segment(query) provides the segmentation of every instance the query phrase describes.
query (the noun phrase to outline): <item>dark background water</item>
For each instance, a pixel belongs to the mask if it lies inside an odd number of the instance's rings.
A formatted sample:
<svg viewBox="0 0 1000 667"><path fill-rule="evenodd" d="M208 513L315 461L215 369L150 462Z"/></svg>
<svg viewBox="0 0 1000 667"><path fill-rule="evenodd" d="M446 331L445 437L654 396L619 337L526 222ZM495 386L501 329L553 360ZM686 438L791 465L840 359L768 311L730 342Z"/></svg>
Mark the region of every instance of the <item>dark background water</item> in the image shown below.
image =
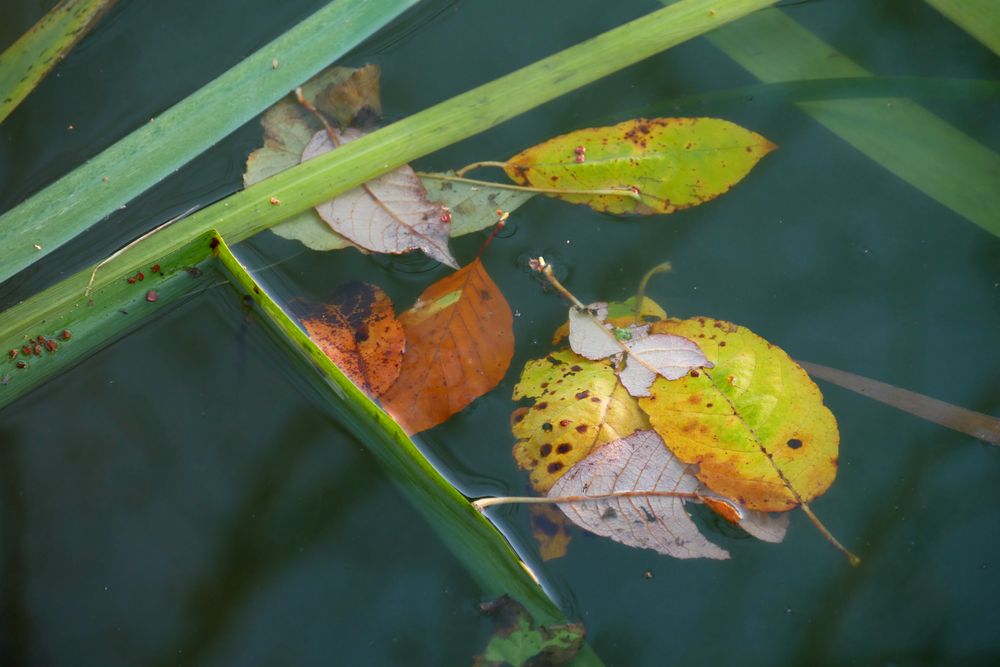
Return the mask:
<svg viewBox="0 0 1000 667"><path fill-rule="evenodd" d="M475 610L481 594L358 443L318 405L269 339L222 288L180 306L5 409L0 418L0 665L469 664L491 630ZM763 134L781 146L731 192L710 204L660 219L616 219L560 202L536 199L514 214L512 232L494 242L484 261L515 310L516 359L501 387L419 441L447 476L466 494L523 493L527 481L510 458L510 392L525 361L542 355L566 311L526 272L526 257L542 254L563 269L566 283L584 300L626 298L649 266L670 259L676 272L653 279L651 295L676 315L710 315L744 324L797 357L858 373L999 416L1000 242L885 171L787 103L745 98L704 104L698 114L722 116ZM734 557L726 562L678 561L577 534L565 558L540 564L523 508L496 513L502 528L570 615L584 621L596 652L610 665L791 664L930 665L995 663L1000 657L999 568L1000 450L821 383L842 432L840 476L815 507L835 534L866 560L854 570L796 513L786 542L772 546L706 528ZM160 112L308 14L319 2L200 2L122 2L0 128L0 211L11 206ZM343 60L381 64L386 119L398 119L653 9L654 3L557 2L429 2ZM642 105L754 83L750 76L704 40L695 40L419 162L417 168L436 169L507 156L537 141L575 128L629 118ZM883 75L1000 79L1000 60L921 2L844 0L793 4L788 14L870 70ZM260 143L260 128L253 121L130 206L0 289L7 305L103 256L174 214L237 190L246 154ZM315 253L266 233L236 248L275 294L319 298L352 277L380 283L402 310L444 270L422 259ZM1000 149L999 104L933 98L924 105L994 151ZM0 48L31 26L48 4L4 1ZM483 239L476 235L452 242L459 261L472 259Z"/></svg>

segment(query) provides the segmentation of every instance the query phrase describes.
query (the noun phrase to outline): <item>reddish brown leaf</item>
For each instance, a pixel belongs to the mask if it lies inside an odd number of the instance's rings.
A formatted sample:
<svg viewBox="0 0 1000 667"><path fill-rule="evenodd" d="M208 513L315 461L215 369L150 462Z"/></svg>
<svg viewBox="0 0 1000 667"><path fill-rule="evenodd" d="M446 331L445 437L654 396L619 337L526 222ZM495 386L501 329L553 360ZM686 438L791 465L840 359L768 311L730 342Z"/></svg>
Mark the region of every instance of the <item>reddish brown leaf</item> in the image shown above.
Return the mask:
<svg viewBox="0 0 1000 667"><path fill-rule="evenodd" d="M410 309L400 316L406 334L407 346L399 378L382 398L383 406L411 435L441 423L496 386L505 374L513 354L512 313L502 294L487 274L479 259L430 286Z"/></svg>
<svg viewBox="0 0 1000 667"><path fill-rule="evenodd" d="M404 345L403 326L396 320L391 300L378 286L360 282L352 282L337 288L329 304L321 305L317 316L301 320L309 335L332 361L358 386L372 396L379 396L394 383L400 372Z"/></svg>

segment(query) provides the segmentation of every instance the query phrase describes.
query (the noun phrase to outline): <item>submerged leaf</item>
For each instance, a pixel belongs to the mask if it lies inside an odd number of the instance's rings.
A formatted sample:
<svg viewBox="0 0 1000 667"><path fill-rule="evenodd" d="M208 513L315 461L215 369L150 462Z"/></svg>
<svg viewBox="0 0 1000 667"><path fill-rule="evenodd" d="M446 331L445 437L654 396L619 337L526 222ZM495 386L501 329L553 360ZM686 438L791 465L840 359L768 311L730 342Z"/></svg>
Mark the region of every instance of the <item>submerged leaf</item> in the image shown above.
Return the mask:
<svg viewBox="0 0 1000 667"><path fill-rule="evenodd" d="M638 399L652 424L680 460L698 466L697 478L715 493L753 509L763 511L786 511L825 493L836 477L839 439L836 420L823 403L821 393L811 379L786 353L744 328L706 317L686 320L666 320L652 324L651 332L680 335L696 341L714 368L691 371L686 378L670 381L660 378L653 383L650 397Z"/></svg>
<svg viewBox="0 0 1000 667"><path fill-rule="evenodd" d="M571 467L583 459L596 447L649 427L648 419L619 381L610 360L590 361L568 350L556 350L543 359L528 361L513 392L513 399L534 399L533 405L516 409L512 415L512 433L518 439L513 448L513 455L520 468L530 472L531 485L538 492L545 493Z"/></svg>
<svg viewBox="0 0 1000 667"><path fill-rule="evenodd" d="M455 237L491 227L497 223L498 217L497 211L512 212L534 197L536 193L507 189L490 187L484 184L472 184L448 180L439 177L455 176L453 171L439 174L422 174L421 179L427 191L427 197L429 201L445 206L451 212L451 236Z"/></svg>
<svg viewBox="0 0 1000 667"><path fill-rule="evenodd" d="M706 202L727 191L749 173L759 160L777 147L762 136L725 120L710 118L657 118L632 120L608 127L583 129L559 136L525 150L507 161L504 170L513 181L522 185L555 190L621 190L624 194L554 194L565 201L585 204L596 210L615 214L629 213L646 214L669 213ZM642 200L638 202L632 192L637 192Z"/></svg>
<svg viewBox="0 0 1000 667"><path fill-rule="evenodd" d="M448 248L450 221L441 207L428 201L422 182L407 164L372 180L316 207L320 217L330 225L332 230L369 251L396 254L419 249L432 258L454 268L458 267ZM325 130L317 131L301 154L304 162L364 136L361 131L350 128L343 131L332 130L333 137Z"/></svg>
<svg viewBox="0 0 1000 667"><path fill-rule="evenodd" d="M317 315L303 319L302 323L309 335L332 361L359 387L371 396L378 397L394 383L399 374L403 356L404 336L402 325L396 320L391 300L379 287L362 282L353 282L336 289L330 302L321 306Z"/></svg>
<svg viewBox="0 0 1000 667"><path fill-rule="evenodd" d="M528 508L533 536L539 544L539 553L544 562L566 556L568 545L572 538L568 530L569 522L565 515L553 506L545 504L530 504Z"/></svg>
<svg viewBox="0 0 1000 667"><path fill-rule="evenodd" d="M438 281L425 290L411 309L399 316L406 335L407 345L399 378L382 397L383 406L410 435L441 423L496 386L505 374L513 354L512 312L502 294L478 259Z"/></svg>
<svg viewBox="0 0 1000 667"><path fill-rule="evenodd" d="M356 122L364 125L379 118L382 112L379 87L381 70L378 65L368 64L358 69L335 68L348 75L343 79L339 76L332 80L317 79L303 87L303 95L320 111L342 128L346 128Z"/></svg>
<svg viewBox="0 0 1000 667"><path fill-rule="evenodd" d="M581 648L585 633L583 625L578 623L568 623L548 626L536 625L532 616L522 605L508 596L504 596L479 606L483 612L494 617L497 628L483 654L476 657L473 667L501 667L507 665L515 667L553 667L569 663L577 654Z"/></svg>

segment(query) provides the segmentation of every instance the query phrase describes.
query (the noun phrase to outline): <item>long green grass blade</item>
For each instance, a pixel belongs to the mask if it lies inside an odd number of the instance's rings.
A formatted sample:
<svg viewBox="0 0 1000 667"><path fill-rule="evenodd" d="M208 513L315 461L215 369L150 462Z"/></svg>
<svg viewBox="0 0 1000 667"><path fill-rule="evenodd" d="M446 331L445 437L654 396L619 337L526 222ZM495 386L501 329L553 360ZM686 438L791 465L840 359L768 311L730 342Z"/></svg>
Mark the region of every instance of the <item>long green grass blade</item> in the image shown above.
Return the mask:
<svg viewBox="0 0 1000 667"><path fill-rule="evenodd" d="M129 248L100 269L93 285L101 290L185 247L194 239L215 228L231 242L237 242L393 168L479 132L578 87L768 4L774 0L732 0L725 2L687 0L629 23L368 135L345 146L276 175L169 226ZM17 342L25 333L82 302L92 271L90 267L0 314L0 350Z"/></svg>
<svg viewBox="0 0 1000 667"><path fill-rule="evenodd" d="M155 266L142 267L142 281L135 275L105 283L88 298L81 292L76 299L53 311L43 320L17 330L17 334L5 336L0 356L0 407L7 405L47 379L63 371L119 338L172 303L219 283L220 275L215 269L210 245L212 234L206 233L179 250L163 257ZM49 345L39 340L40 335Z"/></svg>
<svg viewBox="0 0 1000 667"><path fill-rule="evenodd" d="M78 41L84 37L90 29L117 0L63 0L54 7L26 33L0 55L0 123L6 118Z"/></svg>
<svg viewBox="0 0 1000 667"><path fill-rule="evenodd" d="M545 624L565 622L565 617L528 572L525 565L494 526L432 466L401 428L346 377L253 278L232 253L220 237L216 237L214 253L244 303L250 303L278 342L303 367L304 373L327 405L337 411L338 421L348 426L376 457L384 469L427 520L487 596L494 597L507 594L523 604L538 622ZM573 665L601 665L600 661L588 647L577 658Z"/></svg>
<svg viewBox="0 0 1000 667"><path fill-rule="evenodd" d="M891 97L800 102L797 106L831 131L883 167L945 206L995 235L1000 233L1000 156L909 99ZM710 35L709 40L760 80L768 83L829 78L868 77L870 73L825 43L778 9L757 14Z"/></svg>
<svg viewBox="0 0 1000 667"><path fill-rule="evenodd" d="M925 0L932 6L995 53L1000 56L1000 3L995 0Z"/></svg>
<svg viewBox="0 0 1000 667"><path fill-rule="evenodd" d="M0 283L84 231L198 155L365 39L417 0L335 0L158 117L0 217Z"/></svg>

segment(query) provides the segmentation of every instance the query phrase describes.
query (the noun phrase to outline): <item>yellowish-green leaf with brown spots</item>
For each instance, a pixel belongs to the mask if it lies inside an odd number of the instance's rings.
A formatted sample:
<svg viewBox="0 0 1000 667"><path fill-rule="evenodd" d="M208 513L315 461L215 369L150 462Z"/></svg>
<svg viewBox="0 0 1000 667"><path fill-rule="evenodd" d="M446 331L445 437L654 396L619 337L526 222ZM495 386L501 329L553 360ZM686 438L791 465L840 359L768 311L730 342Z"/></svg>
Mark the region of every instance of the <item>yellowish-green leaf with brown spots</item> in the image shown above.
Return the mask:
<svg viewBox="0 0 1000 667"><path fill-rule="evenodd" d="M684 378L672 381L658 378L651 387L651 396L638 400L656 430L680 461L698 466L696 477L712 491L735 500L750 509L762 511L784 511L809 502L829 489L837 473L839 437L835 416L825 406L818 387L786 353L745 328L709 318L666 320L652 324L651 332L680 335L697 342L714 368L693 370Z"/></svg>
<svg viewBox="0 0 1000 667"><path fill-rule="evenodd" d="M548 491L558 478L596 447L650 427L646 416L621 384L610 360L590 361L568 350L558 350L544 358L527 362L513 394L514 400L534 399L532 406L518 408L512 415L512 433L518 439L513 449L514 457L521 469L529 471L532 488L541 493Z"/></svg>
<svg viewBox="0 0 1000 667"><path fill-rule="evenodd" d="M559 136L527 149L511 158L503 166L510 179L521 185L551 190L621 190L624 194L553 194L563 200L587 205L596 210L616 214L654 214L669 213L706 202L724 193L748 174L761 158L778 147L762 136L725 120L712 118L657 118L631 120L608 127L583 129Z"/></svg>

